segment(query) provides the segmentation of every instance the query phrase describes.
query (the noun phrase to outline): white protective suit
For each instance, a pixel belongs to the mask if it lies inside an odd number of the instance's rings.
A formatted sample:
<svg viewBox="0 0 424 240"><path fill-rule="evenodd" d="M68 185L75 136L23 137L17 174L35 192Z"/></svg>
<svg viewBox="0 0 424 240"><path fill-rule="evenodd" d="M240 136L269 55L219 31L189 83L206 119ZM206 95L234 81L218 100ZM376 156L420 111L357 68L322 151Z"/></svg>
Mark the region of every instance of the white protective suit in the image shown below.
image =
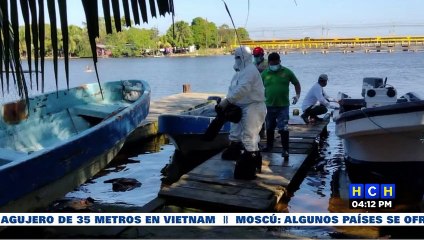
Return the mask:
<svg viewBox="0 0 424 240"><path fill-rule="evenodd" d="M230 136L229 139L234 142L242 142L247 151L259 151L258 144L260 140L259 133L266 116L266 109L263 82L260 73L252 62L252 57L250 48L241 46L235 50L235 58L236 64L233 66L236 72L232 79L227 96L227 100L231 103L241 107L242 111L242 117L240 122L236 124L231 124ZM240 56L240 60L236 58Z"/></svg>

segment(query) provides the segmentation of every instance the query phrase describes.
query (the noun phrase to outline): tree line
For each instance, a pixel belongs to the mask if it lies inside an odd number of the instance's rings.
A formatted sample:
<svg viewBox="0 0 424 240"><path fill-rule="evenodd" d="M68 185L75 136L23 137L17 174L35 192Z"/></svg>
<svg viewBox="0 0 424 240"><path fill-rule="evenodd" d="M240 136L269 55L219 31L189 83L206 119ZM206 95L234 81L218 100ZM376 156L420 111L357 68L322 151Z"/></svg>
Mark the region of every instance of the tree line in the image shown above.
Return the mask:
<svg viewBox="0 0 424 240"><path fill-rule="evenodd" d="M217 27L216 24L200 17L196 17L190 23L183 21L177 21L169 27L164 35L160 35L157 28L146 29L133 27L125 28L120 32L115 31L111 34L106 34L104 19L99 18L99 37L95 40L98 45L104 45L105 49L110 53L112 57L134 57L144 55L155 54L161 49L167 48L180 49L186 49L190 46L194 45L197 49L220 48L228 49L232 45L237 44L235 31L226 24ZM89 40L87 33L87 27L85 24L81 27L74 25L68 26L69 38L69 57L92 57ZM51 35L51 25L45 24L45 56L49 57L53 55ZM25 38L25 26L19 27L19 42L22 56L26 57ZM240 40L249 40L249 34L245 28L237 28L237 34ZM57 33L59 46L59 55L63 55L62 50L62 35L59 28ZM123 26L126 19L122 18L121 21Z"/></svg>

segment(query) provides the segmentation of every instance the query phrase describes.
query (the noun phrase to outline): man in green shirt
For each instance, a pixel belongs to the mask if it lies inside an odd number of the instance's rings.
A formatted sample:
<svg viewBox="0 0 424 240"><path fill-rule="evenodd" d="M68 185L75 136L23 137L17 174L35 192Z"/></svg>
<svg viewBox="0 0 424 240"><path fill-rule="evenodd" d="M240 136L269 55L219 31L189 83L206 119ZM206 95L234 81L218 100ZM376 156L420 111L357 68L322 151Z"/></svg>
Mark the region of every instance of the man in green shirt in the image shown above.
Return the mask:
<svg viewBox="0 0 424 240"><path fill-rule="evenodd" d="M269 151L273 148L275 127L277 128L281 138L283 150L282 156L286 158L289 156L289 133L288 129L289 111L290 102L289 97L289 83L294 84L296 95L293 99L293 104L296 104L300 96L301 90L301 85L293 72L289 69L282 66L279 54L274 52L268 55L268 59L269 67L265 70L261 74L265 89L265 94L267 110L266 120L267 144L265 151Z"/></svg>

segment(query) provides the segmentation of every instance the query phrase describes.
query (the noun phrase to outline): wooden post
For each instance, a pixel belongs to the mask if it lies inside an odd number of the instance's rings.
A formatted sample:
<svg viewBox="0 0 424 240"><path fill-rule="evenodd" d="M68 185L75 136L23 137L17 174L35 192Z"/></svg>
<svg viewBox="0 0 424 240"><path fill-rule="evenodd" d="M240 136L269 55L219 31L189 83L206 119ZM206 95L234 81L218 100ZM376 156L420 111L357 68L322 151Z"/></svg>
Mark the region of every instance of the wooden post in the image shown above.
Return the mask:
<svg viewBox="0 0 424 240"><path fill-rule="evenodd" d="M187 93L191 92L191 88L190 84L183 84L183 93Z"/></svg>

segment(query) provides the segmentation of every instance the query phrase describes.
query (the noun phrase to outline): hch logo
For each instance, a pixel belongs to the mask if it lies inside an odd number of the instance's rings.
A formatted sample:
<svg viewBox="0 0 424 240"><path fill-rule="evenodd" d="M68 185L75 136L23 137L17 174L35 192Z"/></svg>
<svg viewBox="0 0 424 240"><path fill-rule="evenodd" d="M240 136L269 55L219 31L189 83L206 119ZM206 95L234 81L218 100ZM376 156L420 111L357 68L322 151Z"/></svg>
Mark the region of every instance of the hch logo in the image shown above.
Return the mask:
<svg viewBox="0 0 424 240"><path fill-rule="evenodd" d="M349 187L349 198L352 199L394 199L396 195L395 192L395 184L350 184Z"/></svg>

